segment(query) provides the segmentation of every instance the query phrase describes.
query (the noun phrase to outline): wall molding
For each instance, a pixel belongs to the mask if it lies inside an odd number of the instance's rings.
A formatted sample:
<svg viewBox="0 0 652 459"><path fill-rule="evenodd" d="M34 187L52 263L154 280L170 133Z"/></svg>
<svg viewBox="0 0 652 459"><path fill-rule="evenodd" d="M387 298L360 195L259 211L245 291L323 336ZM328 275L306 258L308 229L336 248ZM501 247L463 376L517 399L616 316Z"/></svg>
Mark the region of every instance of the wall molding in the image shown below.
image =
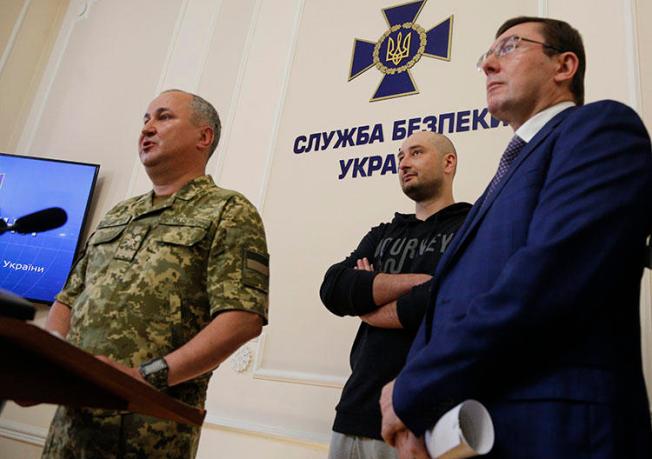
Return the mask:
<svg viewBox="0 0 652 459"><path fill-rule="evenodd" d="M92 6L100 0L72 0L71 6L76 3L77 7L77 11L76 16L80 19L85 19L89 17Z"/></svg>
<svg viewBox="0 0 652 459"><path fill-rule="evenodd" d="M77 0L73 0L69 4L53 47L47 64L37 91L35 95L33 104L26 121L16 149L18 153L26 153L30 151L40 124L42 116L59 69L75 26L80 21L88 17L90 8L88 1L84 2L83 9L80 10L81 1ZM100 0L91 0L92 4Z"/></svg>
<svg viewBox="0 0 652 459"><path fill-rule="evenodd" d="M549 17L549 15L548 0L539 0L538 3L538 16L541 17Z"/></svg>
<svg viewBox="0 0 652 459"><path fill-rule="evenodd" d="M40 447L44 447L48 429L33 426L5 419L0 419L0 437L29 444Z"/></svg>
<svg viewBox="0 0 652 459"><path fill-rule="evenodd" d="M637 20L636 12L637 12L635 0L623 0L624 8L625 53L628 69L628 102L640 115L642 111L641 82L640 80L639 47Z"/></svg>
<svg viewBox="0 0 652 459"><path fill-rule="evenodd" d="M182 0L182 1L172 35L168 47L161 73L154 96L156 96L164 87L169 71L179 35L180 35L182 26L187 13L189 2L191 0Z"/></svg>
<svg viewBox="0 0 652 459"><path fill-rule="evenodd" d="M182 2L167 53L158 84L155 96L162 91L174 87L192 92L196 92L207 61L210 50L211 39L214 33L216 23L216 19L219 15L223 2L222 0L182 0Z"/></svg>
<svg viewBox="0 0 652 459"><path fill-rule="evenodd" d="M17 17L6 45L0 57L0 73L1 75L7 62L14 48L18 34L24 22L28 10L32 0L25 0Z"/></svg>
<svg viewBox="0 0 652 459"><path fill-rule="evenodd" d="M291 442L303 446L326 450L329 442L329 435L321 433L284 428L277 425L271 425L218 416L208 413L201 429L217 429L286 442ZM44 447L47 436L48 429L42 428L0 418L0 438L21 442L40 447Z"/></svg>
<svg viewBox="0 0 652 459"><path fill-rule="evenodd" d="M318 448L316 449L327 450L330 439L329 434L283 428L277 425L264 424L225 417L216 416L208 413L204 422L203 429L212 428L275 440L295 443L305 447Z"/></svg>
<svg viewBox="0 0 652 459"><path fill-rule="evenodd" d="M267 368L263 368L263 357L267 336L264 331L258 338L252 375L254 379L314 386L341 389L344 385L347 379L346 377L326 374Z"/></svg>
<svg viewBox="0 0 652 459"><path fill-rule="evenodd" d="M253 378L261 380L280 382L331 388L340 389L344 386L347 378L324 374L273 369L269 368L258 368L253 370Z"/></svg>
<svg viewBox="0 0 652 459"><path fill-rule="evenodd" d="M216 164L212 170L212 174L216 183L220 183L226 158L226 152L230 151L230 146L233 123L237 112L242 91L242 84L246 70L260 14L262 0L256 0L252 11L247 34L244 45L234 87L233 88L228 112L226 118L222 119L222 129L221 138L215 153L216 159Z"/></svg>
<svg viewBox="0 0 652 459"><path fill-rule="evenodd" d="M299 30L305 5L305 0L297 0L297 6L292 28L291 43L288 52L281 92L274 115L272 134L269 148L266 155L266 163L264 169L264 173L260 191L258 198L258 203L262 215L264 212L264 206L268 190L274 156L278 146L278 137L282 116L284 111L287 94L292 68L294 61L299 34Z"/></svg>
<svg viewBox="0 0 652 459"><path fill-rule="evenodd" d="M216 30L217 20L221 12L223 0L213 0L210 2L214 5L211 14L211 15L206 33L207 38L204 42L200 55L201 64L198 67L192 87L193 92L197 93L206 68L206 65L209 59L211 42Z"/></svg>

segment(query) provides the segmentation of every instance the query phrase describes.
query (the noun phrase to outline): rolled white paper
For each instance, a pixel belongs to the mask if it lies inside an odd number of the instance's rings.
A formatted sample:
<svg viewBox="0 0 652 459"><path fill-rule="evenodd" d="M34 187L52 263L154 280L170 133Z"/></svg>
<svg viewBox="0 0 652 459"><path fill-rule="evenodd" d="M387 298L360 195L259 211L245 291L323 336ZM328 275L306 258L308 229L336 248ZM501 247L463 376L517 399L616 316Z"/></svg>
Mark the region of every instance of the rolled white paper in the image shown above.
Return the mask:
<svg viewBox="0 0 652 459"><path fill-rule="evenodd" d="M433 429L427 431L425 435L425 441L428 452L433 459L461 459L485 454L489 452L493 446L494 440L494 430L490 415L486 408L476 400L466 400L446 413L438 420Z"/></svg>

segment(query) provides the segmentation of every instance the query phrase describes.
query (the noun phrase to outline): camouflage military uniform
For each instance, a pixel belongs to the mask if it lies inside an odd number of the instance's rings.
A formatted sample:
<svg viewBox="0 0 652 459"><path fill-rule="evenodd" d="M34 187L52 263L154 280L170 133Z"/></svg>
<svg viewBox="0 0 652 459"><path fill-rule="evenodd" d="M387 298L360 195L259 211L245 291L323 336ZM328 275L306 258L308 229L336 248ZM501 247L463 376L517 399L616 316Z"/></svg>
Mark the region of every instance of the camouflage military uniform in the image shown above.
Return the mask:
<svg viewBox="0 0 652 459"><path fill-rule="evenodd" d="M56 298L71 307L71 320L68 341L93 354L101 354L134 368L149 359L164 356L190 340L218 313L230 310L252 311L267 319L268 261L263 225L255 209L241 194L218 188L207 175L194 180L159 205L153 205L153 192L120 203L105 216L89 239L64 288ZM48 458L115 457L195 457L200 429L130 413L91 409L75 409L60 407L51 426L43 456ZM169 395L197 407L203 407L210 374L167 389Z"/></svg>

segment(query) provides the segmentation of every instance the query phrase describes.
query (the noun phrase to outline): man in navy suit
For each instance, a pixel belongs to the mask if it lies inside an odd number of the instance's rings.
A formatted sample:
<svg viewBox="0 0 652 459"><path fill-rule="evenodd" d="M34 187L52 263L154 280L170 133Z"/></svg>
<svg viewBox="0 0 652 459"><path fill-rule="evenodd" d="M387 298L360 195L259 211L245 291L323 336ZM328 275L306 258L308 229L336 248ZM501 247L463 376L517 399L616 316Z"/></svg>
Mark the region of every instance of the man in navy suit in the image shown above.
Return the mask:
<svg viewBox="0 0 652 459"><path fill-rule="evenodd" d="M649 406L641 368L639 297L646 236L652 228L652 155L649 136L638 116L629 108L612 100L583 105L584 50L579 32L560 20L519 17L503 23L491 48L479 58L478 67L485 73L488 107L494 117L509 123L515 133L488 188L478 200L435 271L431 303L400 376L382 389L383 439L398 448L401 458L428 458L421 437L445 410L470 397L487 405L497 434L494 447L487 457L506 459L652 458L652 435Z"/></svg>

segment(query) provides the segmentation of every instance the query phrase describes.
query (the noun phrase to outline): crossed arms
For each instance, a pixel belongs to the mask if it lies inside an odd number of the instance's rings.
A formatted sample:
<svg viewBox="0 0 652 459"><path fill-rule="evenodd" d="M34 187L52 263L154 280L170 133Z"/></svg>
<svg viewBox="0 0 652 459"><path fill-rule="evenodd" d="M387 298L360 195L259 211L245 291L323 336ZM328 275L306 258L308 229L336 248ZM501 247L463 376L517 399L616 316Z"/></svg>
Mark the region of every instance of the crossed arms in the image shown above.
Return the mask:
<svg viewBox="0 0 652 459"><path fill-rule="evenodd" d="M375 271L373 266L369 261L373 256L382 236L379 226L371 230L362 240L356 249L345 260L330 267L326 273L320 291L320 296L325 306L333 313L339 316L358 316L369 325L381 328L403 328L416 330L420 323L428 302L431 276L423 273L391 274Z"/></svg>
<svg viewBox="0 0 652 459"><path fill-rule="evenodd" d="M431 280L432 276L425 274L418 273L414 274L395 274L379 273L373 278L372 289L372 295L374 303L380 306L376 309L360 316L361 320L370 325L380 328L404 328L399 318L397 307L397 301L400 297L409 293L413 287L427 283ZM356 265L356 270L374 271L373 265L369 263L367 257L357 260Z"/></svg>

